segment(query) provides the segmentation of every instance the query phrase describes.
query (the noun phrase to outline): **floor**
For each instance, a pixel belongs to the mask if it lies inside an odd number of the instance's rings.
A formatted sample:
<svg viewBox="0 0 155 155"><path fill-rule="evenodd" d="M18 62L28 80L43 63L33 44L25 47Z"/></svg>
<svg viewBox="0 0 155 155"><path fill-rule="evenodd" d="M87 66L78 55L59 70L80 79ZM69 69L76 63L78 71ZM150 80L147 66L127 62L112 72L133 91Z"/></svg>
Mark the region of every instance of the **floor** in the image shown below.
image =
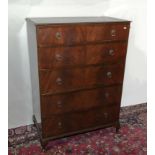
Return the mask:
<svg viewBox="0 0 155 155"><path fill-rule="evenodd" d="M41 148L36 129L33 125L25 126L13 129L9 129L9 155L146 155L147 153L147 103L141 104L135 106L123 107L120 114L120 121L121 127L118 133L115 132L115 128L102 129L78 135L49 142L48 147L48 151L44 152Z"/></svg>

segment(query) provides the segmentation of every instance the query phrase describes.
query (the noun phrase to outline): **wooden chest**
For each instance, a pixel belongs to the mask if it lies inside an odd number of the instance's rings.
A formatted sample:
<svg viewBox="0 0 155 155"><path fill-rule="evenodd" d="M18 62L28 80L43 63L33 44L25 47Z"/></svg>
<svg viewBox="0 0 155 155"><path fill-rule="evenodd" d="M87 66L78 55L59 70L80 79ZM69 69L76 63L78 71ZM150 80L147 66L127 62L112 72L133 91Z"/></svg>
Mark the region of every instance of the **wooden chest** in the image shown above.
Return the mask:
<svg viewBox="0 0 155 155"><path fill-rule="evenodd" d="M42 144L45 145L47 141L53 139L93 130L106 127L114 126L118 131L119 127L119 115L122 91L124 72L127 47L130 23L130 21L107 17L74 17L62 18L31 18L27 19L27 26L29 49L31 77L32 86L33 108L34 114L33 119L38 129ZM37 124L41 122L41 127Z"/></svg>

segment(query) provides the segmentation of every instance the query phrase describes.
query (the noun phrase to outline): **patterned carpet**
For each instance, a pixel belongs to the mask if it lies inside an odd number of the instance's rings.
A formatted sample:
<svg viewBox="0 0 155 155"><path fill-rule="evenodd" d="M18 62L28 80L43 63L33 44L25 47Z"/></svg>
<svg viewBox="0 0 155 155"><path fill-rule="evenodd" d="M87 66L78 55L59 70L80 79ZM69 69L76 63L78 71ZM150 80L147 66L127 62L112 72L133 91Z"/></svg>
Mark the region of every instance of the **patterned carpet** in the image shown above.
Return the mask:
<svg viewBox="0 0 155 155"><path fill-rule="evenodd" d="M74 136L53 141L49 142L48 147L49 150L47 152L43 152L40 145L35 127L32 125L18 128L14 129L9 129L9 155L147 155L147 134L146 129L147 131L147 125L146 121L147 119L147 104L141 104L136 106L122 107L120 117L121 128L116 135L115 128L111 128L103 129Z"/></svg>

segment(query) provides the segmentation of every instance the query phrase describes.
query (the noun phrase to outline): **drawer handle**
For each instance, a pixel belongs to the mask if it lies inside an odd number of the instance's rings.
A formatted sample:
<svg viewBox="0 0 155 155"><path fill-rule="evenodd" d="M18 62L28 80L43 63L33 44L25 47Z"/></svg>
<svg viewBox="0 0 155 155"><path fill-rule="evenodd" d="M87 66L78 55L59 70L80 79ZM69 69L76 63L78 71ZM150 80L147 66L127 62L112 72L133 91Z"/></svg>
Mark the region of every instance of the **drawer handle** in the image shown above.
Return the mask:
<svg viewBox="0 0 155 155"><path fill-rule="evenodd" d="M111 30L111 35L112 37L116 36L116 30L114 29Z"/></svg>
<svg viewBox="0 0 155 155"><path fill-rule="evenodd" d="M62 79L61 78L57 78L56 81L56 82L58 85L62 85Z"/></svg>
<svg viewBox="0 0 155 155"><path fill-rule="evenodd" d="M57 61L62 61L63 60L63 56L59 54L55 54L57 55L55 56Z"/></svg>
<svg viewBox="0 0 155 155"><path fill-rule="evenodd" d="M105 97L107 98L111 95L109 93L105 93Z"/></svg>
<svg viewBox="0 0 155 155"><path fill-rule="evenodd" d="M58 127L61 128L62 127L62 123L60 122L58 122Z"/></svg>
<svg viewBox="0 0 155 155"><path fill-rule="evenodd" d="M111 72L107 72L107 76L108 78L112 78L112 73Z"/></svg>
<svg viewBox="0 0 155 155"><path fill-rule="evenodd" d="M61 108L62 108L62 102L60 101L58 101L57 104L58 107Z"/></svg>
<svg viewBox="0 0 155 155"><path fill-rule="evenodd" d="M115 54L113 49L110 49L109 51L109 55L112 56Z"/></svg>
<svg viewBox="0 0 155 155"><path fill-rule="evenodd" d="M105 112L104 114L104 118L107 119L108 117L108 113Z"/></svg>
<svg viewBox="0 0 155 155"><path fill-rule="evenodd" d="M61 32L56 32L55 37L56 35L56 39L59 39L57 40L61 39Z"/></svg>

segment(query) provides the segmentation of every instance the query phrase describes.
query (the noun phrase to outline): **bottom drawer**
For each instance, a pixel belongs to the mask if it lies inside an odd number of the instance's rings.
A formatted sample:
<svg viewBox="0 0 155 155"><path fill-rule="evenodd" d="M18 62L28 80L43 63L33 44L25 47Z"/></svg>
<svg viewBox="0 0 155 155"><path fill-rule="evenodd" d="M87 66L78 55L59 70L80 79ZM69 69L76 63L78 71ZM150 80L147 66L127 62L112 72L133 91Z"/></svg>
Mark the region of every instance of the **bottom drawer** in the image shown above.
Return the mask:
<svg viewBox="0 0 155 155"><path fill-rule="evenodd" d="M42 134L43 138L45 138L55 136L59 136L65 134L69 134L70 132L74 132L91 128L106 124L114 122L119 119L119 107L117 106L111 106L109 107L98 108L91 110L85 111L62 115L54 115L51 117L42 119Z"/></svg>

